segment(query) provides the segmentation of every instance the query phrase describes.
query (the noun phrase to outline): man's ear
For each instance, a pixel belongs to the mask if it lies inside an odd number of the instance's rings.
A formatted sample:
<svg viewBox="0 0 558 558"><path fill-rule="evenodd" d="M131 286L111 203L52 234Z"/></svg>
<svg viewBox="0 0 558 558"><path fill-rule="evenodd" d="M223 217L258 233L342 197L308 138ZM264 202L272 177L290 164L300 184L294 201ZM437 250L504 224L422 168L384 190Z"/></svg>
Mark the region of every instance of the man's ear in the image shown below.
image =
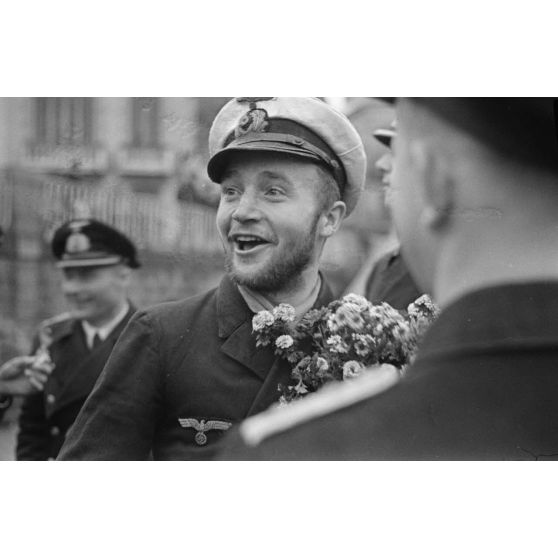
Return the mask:
<svg viewBox="0 0 558 558"><path fill-rule="evenodd" d="M440 157L437 151L432 150L428 144L418 142L411 146L411 155L414 161L414 167L417 171L416 176L416 185L422 200L422 211L420 217L421 224L426 228L434 231L443 229L450 224L453 218L456 204L455 182L446 158Z"/></svg>
<svg viewBox="0 0 558 558"><path fill-rule="evenodd" d="M336 201L329 209L320 216L320 228L319 233L321 237L328 238L334 234L339 228L346 213L346 206L344 202L340 201Z"/></svg>

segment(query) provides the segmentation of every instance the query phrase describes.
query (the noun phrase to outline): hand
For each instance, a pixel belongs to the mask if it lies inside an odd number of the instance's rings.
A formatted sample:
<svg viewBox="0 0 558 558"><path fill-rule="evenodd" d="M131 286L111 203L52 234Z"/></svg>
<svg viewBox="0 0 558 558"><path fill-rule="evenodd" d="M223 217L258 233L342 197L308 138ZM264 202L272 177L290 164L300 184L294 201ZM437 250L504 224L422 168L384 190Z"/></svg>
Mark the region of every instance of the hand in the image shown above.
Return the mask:
<svg viewBox="0 0 558 558"><path fill-rule="evenodd" d="M20 356L7 361L0 369L0 393L8 395L26 395L38 391L42 391L47 380L53 368L52 363L33 356Z"/></svg>

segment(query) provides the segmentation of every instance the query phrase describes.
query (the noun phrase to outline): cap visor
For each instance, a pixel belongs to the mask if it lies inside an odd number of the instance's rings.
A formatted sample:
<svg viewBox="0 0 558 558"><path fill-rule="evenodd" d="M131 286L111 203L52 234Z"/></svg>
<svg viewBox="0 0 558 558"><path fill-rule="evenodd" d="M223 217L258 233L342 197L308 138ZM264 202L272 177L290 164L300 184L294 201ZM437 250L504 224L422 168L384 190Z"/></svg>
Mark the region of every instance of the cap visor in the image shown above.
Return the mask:
<svg viewBox="0 0 558 558"><path fill-rule="evenodd" d="M303 148L298 148L294 145L281 142L276 142L266 141L264 142L253 142L241 145L235 145L225 148L214 155L208 163L207 172L210 179L214 182L219 183L222 175L231 157L238 153L255 152L279 153L315 161L319 163L323 163L322 159Z"/></svg>
<svg viewBox="0 0 558 558"><path fill-rule="evenodd" d="M122 262L122 258L115 256L114 257L98 258L83 258L81 259L77 258L62 260L56 263L56 268L66 268L89 267L101 267L113 265L117 264Z"/></svg>
<svg viewBox="0 0 558 558"><path fill-rule="evenodd" d="M395 136L395 132L392 130L382 129L378 129L373 134L374 138L387 147L391 148L392 141Z"/></svg>

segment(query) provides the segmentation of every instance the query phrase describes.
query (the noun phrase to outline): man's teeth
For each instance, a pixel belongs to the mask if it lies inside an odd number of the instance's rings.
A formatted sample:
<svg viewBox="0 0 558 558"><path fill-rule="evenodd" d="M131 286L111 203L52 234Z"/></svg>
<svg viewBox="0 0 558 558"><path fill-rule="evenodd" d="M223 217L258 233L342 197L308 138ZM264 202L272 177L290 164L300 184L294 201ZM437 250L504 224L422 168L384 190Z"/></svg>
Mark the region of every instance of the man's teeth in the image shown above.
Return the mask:
<svg viewBox="0 0 558 558"><path fill-rule="evenodd" d="M243 235L241 236L237 236L236 239L238 241L243 241L247 242L256 241L262 241L262 239L260 237L248 235Z"/></svg>
<svg viewBox="0 0 558 558"><path fill-rule="evenodd" d="M260 237L249 235L239 235L234 238L235 242L238 246L240 250L247 250L252 248L258 245L267 242Z"/></svg>

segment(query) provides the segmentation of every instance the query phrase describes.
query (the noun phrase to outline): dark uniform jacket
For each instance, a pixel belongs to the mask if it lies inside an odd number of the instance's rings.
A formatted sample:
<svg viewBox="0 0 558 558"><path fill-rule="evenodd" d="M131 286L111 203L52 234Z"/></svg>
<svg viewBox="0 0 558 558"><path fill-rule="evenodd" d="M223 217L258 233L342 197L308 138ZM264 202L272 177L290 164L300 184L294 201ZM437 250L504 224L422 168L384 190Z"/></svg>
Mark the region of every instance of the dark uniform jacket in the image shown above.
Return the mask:
<svg viewBox="0 0 558 558"><path fill-rule="evenodd" d="M52 341L48 349L55 367L43 391L27 396L23 403L19 423L16 453L17 460L44 460L57 457L65 436L95 384L120 334L135 311L132 307L127 314L102 343L92 350L87 347L84 331L80 321L70 318L50 325Z"/></svg>
<svg viewBox="0 0 558 558"><path fill-rule="evenodd" d="M261 412L279 399L278 384L289 382L290 368L284 360L275 357L272 347L256 348L252 327L253 314L232 281L226 276L218 288L187 300L163 304L137 313L121 336L98 383L83 408L63 447L60 458L68 460L139 460L148 458L151 452L154 459L207 459L212 458L223 435L230 426L253 414ZM315 306L327 305L332 299L329 289L323 281Z"/></svg>
<svg viewBox="0 0 558 558"><path fill-rule="evenodd" d="M223 459L310 459L469 460L558 459L558 283L545 283L499 286L468 294L444 310L425 338L416 361L402 380L381 394L358 401L341 409L301 423L292 429L270 436L254 447L245 447L238 433L231 437L229 448L223 455Z"/></svg>
<svg viewBox="0 0 558 558"><path fill-rule="evenodd" d="M382 302L386 302L397 309L406 309L409 304L413 302L423 294L418 288L410 274L405 262L398 249L394 251L389 252L379 259L375 265L366 283L365 294L366 298L374 304L378 304Z"/></svg>

